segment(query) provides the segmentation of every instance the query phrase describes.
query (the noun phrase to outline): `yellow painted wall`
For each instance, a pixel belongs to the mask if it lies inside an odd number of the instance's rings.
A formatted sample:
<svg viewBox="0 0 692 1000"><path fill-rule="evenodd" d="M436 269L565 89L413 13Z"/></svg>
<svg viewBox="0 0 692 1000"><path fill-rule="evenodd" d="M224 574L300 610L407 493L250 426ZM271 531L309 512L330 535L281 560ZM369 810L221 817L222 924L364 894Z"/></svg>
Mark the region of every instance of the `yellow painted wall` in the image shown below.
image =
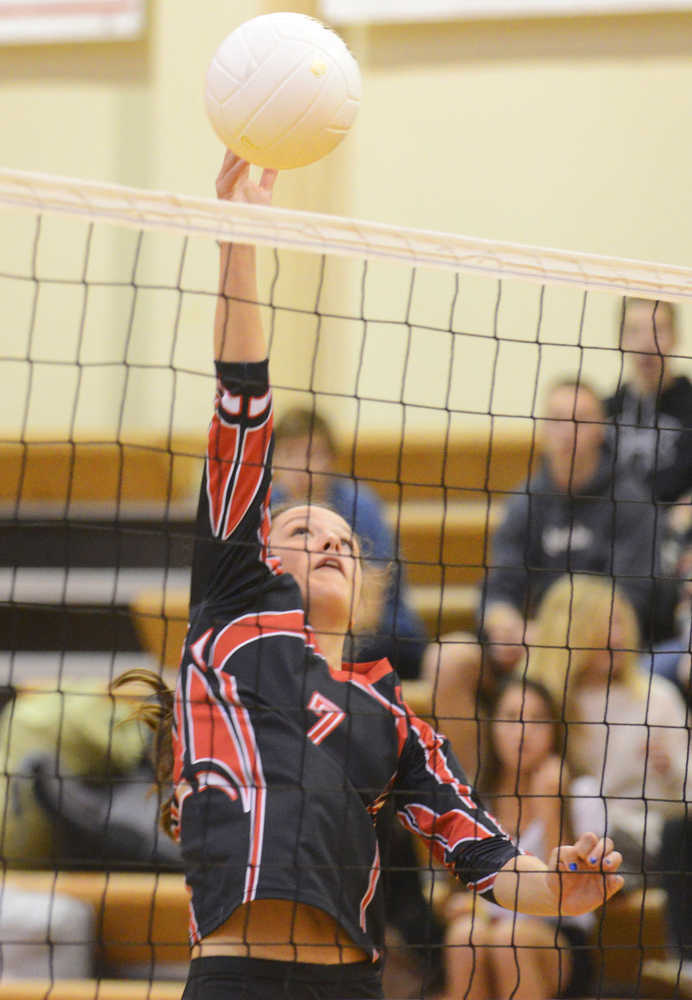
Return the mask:
<svg viewBox="0 0 692 1000"><path fill-rule="evenodd" d="M491 238L692 265L689 225L692 206L692 13L651 16L478 21L354 28L344 33L364 72L364 100L354 132L336 152L319 164L279 178L278 204ZM581 366L604 389L618 376L619 356L601 349L613 342L617 302L604 294L589 295L584 317L580 293L550 288L541 302L537 288L506 283L499 304L495 282L463 278L457 290L449 274L418 274L411 298L410 275L395 267L371 265L365 280L367 317L410 319L413 325L324 319L317 339L316 321L279 310L273 350L275 382L334 394L323 403L349 429L358 409L347 397L361 394L360 419L370 426L399 426L405 410L408 422L443 425L446 406L461 411L454 423L489 411L527 416L536 411L536 379ZM198 428L207 417L211 295L179 297L175 289L182 245L171 238L146 237L138 252L133 233L104 234L99 226L92 248L92 271L123 285L90 291L86 308L83 287L42 286L37 303L32 283L0 281L2 355L0 393L10 404L0 423L11 434L50 427L57 436L101 428L122 435L172 425L175 431ZM202 86L208 60L222 36L256 13L286 7L282 2L151 0L147 33L140 42L0 47L0 119L3 123L1 163L10 166L210 196L221 151L203 112ZM79 277L84 259L84 230L47 219L40 236L40 274ZM301 255L285 255L275 292L278 305L314 308L319 276L317 264ZM320 304L323 311L360 315L361 268L353 263L329 262ZM0 215L0 269L30 274L34 221ZM214 247L188 247L187 278L213 291ZM420 328L447 325L454 301L454 328L477 335L465 338ZM134 298L129 280L136 260L138 282L173 290L145 289ZM683 309L684 353L690 354L691 323ZM33 356L43 364L25 362L31 330ZM171 349L176 363L190 372L171 374ZM314 14L316 0L293 7ZM82 366L53 365L58 355Z"/></svg>

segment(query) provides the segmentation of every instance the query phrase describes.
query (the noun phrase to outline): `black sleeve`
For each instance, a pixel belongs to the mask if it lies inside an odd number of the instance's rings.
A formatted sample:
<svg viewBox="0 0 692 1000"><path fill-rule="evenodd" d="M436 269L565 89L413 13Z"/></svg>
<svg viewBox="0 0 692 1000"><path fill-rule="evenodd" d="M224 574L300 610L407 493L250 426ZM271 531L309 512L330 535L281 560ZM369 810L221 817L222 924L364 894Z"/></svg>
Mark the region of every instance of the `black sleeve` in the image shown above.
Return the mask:
<svg viewBox="0 0 692 1000"><path fill-rule="evenodd" d="M234 595L247 594L265 579L271 568L267 549L270 521L268 507L271 477L273 411L267 361L252 363L216 363L217 382L214 411L209 429L206 455L199 499L191 581L191 608L205 598L233 600Z"/></svg>
<svg viewBox="0 0 692 1000"><path fill-rule="evenodd" d="M408 734L401 753L399 767L393 790L397 815L404 826L427 842L434 857L451 869L470 888L491 899L496 876L506 862L522 853L492 815L486 811L467 779L451 748L448 740L408 710Z"/></svg>

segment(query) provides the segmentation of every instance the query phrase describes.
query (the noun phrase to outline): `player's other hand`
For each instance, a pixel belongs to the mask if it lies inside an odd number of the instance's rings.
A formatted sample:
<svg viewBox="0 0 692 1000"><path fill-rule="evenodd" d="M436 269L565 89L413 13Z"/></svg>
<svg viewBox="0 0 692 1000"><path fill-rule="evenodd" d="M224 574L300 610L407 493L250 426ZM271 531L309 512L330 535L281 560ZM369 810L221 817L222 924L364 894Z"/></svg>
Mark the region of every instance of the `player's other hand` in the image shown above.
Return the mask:
<svg viewBox="0 0 692 1000"><path fill-rule="evenodd" d="M622 862L622 855L613 849L613 842L609 838L599 839L594 833L585 833L572 845L565 845L554 849L550 856L549 869L545 876L549 890L557 902L561 913L565 915L579 915L596 909L623 887L624 879L617 872Z"/></svg>
<svg viewBox="0 0 692 1000"><path fill-rule="evenodd" d="M258 182L251 179L249 163L229 150L225 154L221 169L216 180L216 186L217 196L223 200L253 204L267 205L271 204L274 185L278 171L273 169L264 169Z"/></svg>

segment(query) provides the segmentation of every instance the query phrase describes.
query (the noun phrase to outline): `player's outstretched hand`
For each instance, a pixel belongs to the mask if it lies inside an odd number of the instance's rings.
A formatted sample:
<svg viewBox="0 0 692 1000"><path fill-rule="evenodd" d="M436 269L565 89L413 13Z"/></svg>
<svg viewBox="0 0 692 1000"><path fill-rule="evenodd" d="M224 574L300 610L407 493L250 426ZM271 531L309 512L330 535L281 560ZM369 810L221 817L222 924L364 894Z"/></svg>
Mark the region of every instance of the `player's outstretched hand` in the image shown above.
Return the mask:
<svg viewBox="0 0 692 1000"><path fill-rule="evenodd" d="M596 909L624 886L624 879L617 872L622 862L622 855L613 849L613 842L609 838L599 839L595 834L585 833L572 845L560 846L551 853L546 878L549 890L555 899L562 915L579 915Z"/></svg>
<svg viewBox="0 0 692 1000"><path fill-rule="evenodd" d="M272 169L264 169L258 182L253 181L250 176L250 164L229 150L225 155L216 183L217 194L220 199L253 204L267 205L271 204L274 184L279 171Z"/></svg>

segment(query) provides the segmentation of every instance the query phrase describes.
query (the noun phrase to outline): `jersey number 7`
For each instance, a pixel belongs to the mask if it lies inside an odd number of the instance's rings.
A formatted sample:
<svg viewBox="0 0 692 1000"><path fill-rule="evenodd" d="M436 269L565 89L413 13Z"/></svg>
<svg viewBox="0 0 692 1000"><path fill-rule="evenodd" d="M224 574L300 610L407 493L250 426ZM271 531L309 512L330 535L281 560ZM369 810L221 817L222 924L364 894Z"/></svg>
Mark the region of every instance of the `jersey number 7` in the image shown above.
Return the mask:
<svg viewBox="0 0 692 1000"><path fill-rule="evenodd" d="M315 745L319 745L343 720L346 714L341 708L317 691L314 691L306 707L321 717L307 732L307 736Z"/></svg>

